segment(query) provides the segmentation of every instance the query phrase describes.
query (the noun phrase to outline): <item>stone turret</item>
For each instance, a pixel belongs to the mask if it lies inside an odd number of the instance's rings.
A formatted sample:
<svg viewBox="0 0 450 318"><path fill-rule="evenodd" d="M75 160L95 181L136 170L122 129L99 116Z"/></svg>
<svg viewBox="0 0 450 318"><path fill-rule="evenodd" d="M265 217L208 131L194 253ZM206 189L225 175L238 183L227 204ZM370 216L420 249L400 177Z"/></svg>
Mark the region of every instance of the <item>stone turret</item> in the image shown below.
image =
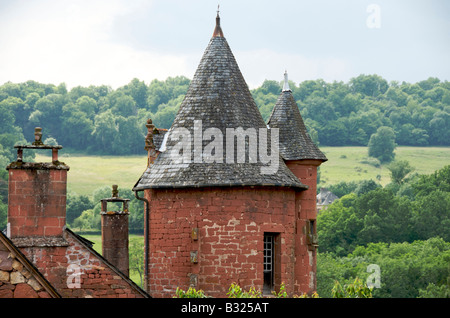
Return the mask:
<svg viewBox="0 0 450 318"><path fill-rule="evenodd" d="M280 132L280 141L279 145L280 153L289 169L293 172L302 183L308 186L308 190L298 193L297 201L300 206L300 211L297 222L297 228L302 230L298 232L298 240L304 240L304 244L300 244L296 246L296 255L301 259L309 259L307 263L296 262L296 275L305 277L303 279L299 279L297 289L311 291L315 289L316 281L315 277L316 267L316 249L319 243L316 231L316 226L317 210L316 206L317 184L317 169L323 162L328 161L326 157L313 142L307 130L288 83L288 75L285 71L283 89L275 105L271 115L268 121L268 126L272 129L278 128ZM309 281L306 277L310 277Z"/></svg>

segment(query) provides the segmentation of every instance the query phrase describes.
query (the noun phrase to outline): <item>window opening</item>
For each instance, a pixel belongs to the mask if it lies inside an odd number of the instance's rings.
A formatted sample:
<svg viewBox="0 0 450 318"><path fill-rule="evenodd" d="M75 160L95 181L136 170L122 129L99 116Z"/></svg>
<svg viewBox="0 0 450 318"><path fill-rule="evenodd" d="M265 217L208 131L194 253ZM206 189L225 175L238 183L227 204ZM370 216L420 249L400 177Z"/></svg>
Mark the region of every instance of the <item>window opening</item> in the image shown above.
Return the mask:
<svg viewBox="0 0 450 318"><path fill-rule="evenodd" d="M263 293L269 293L273 290L274 284L274 267L275 257L274 253L275 249L274 247L275 243L275 235L271 233L264 233L264 256L263 261L264 269L263 274L264 272L264 280Z"/></svg>

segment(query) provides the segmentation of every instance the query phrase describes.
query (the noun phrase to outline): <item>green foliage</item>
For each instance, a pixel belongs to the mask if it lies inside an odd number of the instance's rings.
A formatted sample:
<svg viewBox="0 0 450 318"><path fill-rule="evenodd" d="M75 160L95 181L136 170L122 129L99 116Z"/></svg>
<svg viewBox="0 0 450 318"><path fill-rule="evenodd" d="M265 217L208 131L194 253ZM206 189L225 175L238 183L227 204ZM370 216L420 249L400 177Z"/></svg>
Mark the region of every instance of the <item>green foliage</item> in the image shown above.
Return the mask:
<svg viewBox="0 0 450 318"><path fill-rule="evenodd" d="M81 216L82 212L86 210L93 209L94 205L91 201L88 196L84 195L80 195L71 193L68 193L66 201L66 222L71 225L75 219Z"/></svg>
<svg viewBox="0 0 450 318"><path fill-rule="evenodd" d="M251 287L248 291L243 290L238 284L234 283L232 283L229 288L229 290L227 294L229 299L230 298L262 298L262 294L260 290L256 290L256 288L255 287Z"/></svg>
<svg viewBox="0 0 450 318"><path fill-rule="evenodd" d="M34 126L42 126L45 138L53 137L67 149L94 154L124 155L144 153L145 122L150 116L157 127L167 129L171 126L191 81L181 76L168 78L164 81L154 80L148 85L135 78L126 85L115 90L107 86L74 87L69 92L65 85L42 84L32 81L21 83L6 83L0 86L0 137L5 134L12 134L14 142L25 140L32 142ZM395 144L416 146L439 145L449 145L450 129L450 87L435 77L416 83L389 83L378 75L359 75L347 83L339 82L327 83L322 80L310 80L297 84L291 81L290 86L308 130L316 143L325 146L367 146L371 138L371 149L380 143L392 147L392 143L380 142L381 137L380 126L392 129L389 139L393 136ZM266 79L262 85L251 92L264 120L268 119L281 90L281 82ZM383 153L382 148L373 150L374 156L384 163L392 159L392 152ZM7 152L11 143L3 143L0 138L1 143Z"/></svg>
<svg viewBox="0 0 450 318"><path fill-rule="evenodd" d="M367 285L363 284L361 280L357 277L354 281L355 282L342 286L337 280L332 290L332 297L335 298L372 298L372 288L367 287Z"/></svg>
<svg viewBox="0 0 450 318"><path fill-rule="evenodd" d="M394 130L389 127L383 126L378 128L376 133L371 136L368 145L368 154L370 157L374 157L380 160L381 163L389 162L393 160L395 156L394 151L396 147L395 140L395 134Z"/></svg>
<svg viewBox="0 0 450 318"><path fill-rule="evenodd" d="M86 195L79 195L75 193L69 192L67 196L67 222L69 226L78 230L79 231L96 230L100 230L101 222L101 199L110 198L111 196L111 186L103 186L95 189L92 194L92 200ZM142 232L143 230L144 207L142 202L136 199L133 193L130 189L125 189L119 188L119 197L126 199L130 199L128 209L130 213L129 220L129 230L132 232ZM117 210L122 209L122 205L114 202L108 202L108 210Z"/></svg>
<svg viewBox="0 0 450 318"><path fill-rule="evenodd" d="M382 188L373 183L361 184L351 183L342 183L331 189L349 193L332 203L327 209L320 212L317 219L320 248L322 252L332 252L339 256L343 256L349 253L358 245L366 245L372 242L412 242L416 240L424 240L437 236L441 237L450 242L450 170L447 166L431 175L413 178L404 183L401 188L390 186ZM409 189L410 195L405 195L408 191L404 189ZM400 180L406 180L402 176Z"/></svg>
<svg viewBox="0 0 450 318"><path fill-rule="evenodd" d="M144 264L144 241L140 238L134 237L129 239L129 267L131 271L138 273L140 281L140 286L143 286Z"/></svg>
<svg viewBox="0 0 450 318"><path fill-rule="evenodd" d="M1 201L0 199L0 229L2 229L6 228L7 218L7 214L8 208L7 204ZM1 196L0 198L1 199Z"/></svg>
<svg viewBox="0 0 450 318"><path fill-rule="evenodd" d="M380 288L372 288L372 296L376 298L402 298L433 297L446 290L447 282L450 277L450 243L440 238L433 238L423 241L415 241L411 243L371 243L366 246L357 246L353 252L343 257L339 257L329 253L318 253L317 270L317 277L318 293L323 297L333 297L338 294L330 293L330 287L334 288L335 292L343 293L346 289L332 284L336 281L343 282L345 286L349 286L358 276L362 281L370 277L367 269L370 264L377 264L380 269ZM356 283L355 291L359 290Z"/></svg>
<svg viewBox="0 0 450 318"><path fill-rule="evenodd" d="M418 298L450 298L450 281L449 283L439 286L432 283L429 284L426 289L420 289Z"/></svg>
<svg viewBox="0 0 450 318"><path fill-rule="evenodd" d="M283 281L278 292L274 291L272 291L272 295L276 298L288 298L288 295L286 291L286 287L284 282Z"/></svg>
<svg viewBox="0 0 450 318"><path fill-rule="evenodd" d="M450 192L450 165L429 175L421 175L405 179L405 172L410 170L409 165L401 162L402 173L398 173L392 184L382 188L377 188L363 194L356 194L356 184L352 183L352 192L340 198L319 214L317 223L320 249L317 262L318 293L323 297L332 297L329 292L334 280L349 284L352 277L367 277L366 268L371 264L377 264L381 270L381 287L373 290L373 297L447 297L450 274ZM341 189L349 186L343 182L337 189Z"/></svg>
<svg viewBox="0 0 450 318"><path fill-rule="evenodd" d="M399 185L403 183L405 178L408 174L414 170L414 168L410 165L408 161L403 160L401 161L395 161L388 165L388 167L387 167L391 174L391 178L392 182Z"/></svg>
<svg viewBox="0 0 450 318"><path fill-rule="evenodd" d="M178 287L173 298L207 298L207 297L202 290L198 290L198 291L194 288L191 287L186 291L183 290Z"/></svg>

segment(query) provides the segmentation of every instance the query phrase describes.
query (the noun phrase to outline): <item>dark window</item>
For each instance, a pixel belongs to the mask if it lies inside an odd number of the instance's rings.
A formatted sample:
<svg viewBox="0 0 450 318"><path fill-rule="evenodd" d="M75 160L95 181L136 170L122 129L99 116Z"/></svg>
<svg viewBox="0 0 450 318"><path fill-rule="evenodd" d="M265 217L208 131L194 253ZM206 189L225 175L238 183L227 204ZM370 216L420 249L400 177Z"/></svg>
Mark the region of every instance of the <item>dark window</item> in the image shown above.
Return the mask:
<svg viewBox="0 0 450 318"><path fill-rule="evenodd" d="M276 273L277 264L279 263L279 256L277 255L279 251L278 245L278 241L279 233L264 233L264 253L263 257L264 279L263 294L270 294L274 289L275 281L278 276Z"/></svg>
<svg viewBox="0 0 450 318"><path fill-rule="evenodd" d="M307 223L307 239L308 249L313 250L318 247L318 238L315 227L315 220L308 220Z"/></svg>

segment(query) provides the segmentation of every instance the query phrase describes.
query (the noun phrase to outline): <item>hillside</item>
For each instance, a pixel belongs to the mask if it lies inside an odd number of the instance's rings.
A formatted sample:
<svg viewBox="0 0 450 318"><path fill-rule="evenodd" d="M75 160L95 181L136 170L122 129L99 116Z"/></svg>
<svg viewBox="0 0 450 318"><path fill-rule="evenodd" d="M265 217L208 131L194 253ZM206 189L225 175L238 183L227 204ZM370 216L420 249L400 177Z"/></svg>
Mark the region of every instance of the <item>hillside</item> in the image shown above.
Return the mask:
<svg viewBox="0 0 450 318"><path fill-rule="evenodd" d="M367 163L368 159L367 151L367 147L320 147L329 160L320 166L321 175L321 184L326 185L335 184L341 181L357 181L371 179L378 182L383 186L390 182L389 170L383 165L376 167ZM415 168L414 172L421 174L430 174L446 165L450 164L450 147L410 147L402 146L395 149L395 160L405 160L409 161L410 165ZM380 176L379 180L376 176Z"/></svg>
<svg viewBox="0 0 450 318"><path fill-rule="evenodd" d="M118 184L119 188L131 189L144 171L146 164L146 156L83 156L63 154L60 159L70 166L68 177L68 191L91 196L94 190L100 187ZM389 172L386 166L375 167L366 163L362 163L367 157L367 147L320 147L329 160L321 166L321 186L335 184L341 181L355 181L372 179L384 185L390 182ZM396 147L396 159L409 161L418 174L430 174L450 163L450 147ZM51 158L41 155L36 155L36 161L49 161ZM377 180L377 175L381 175L381 179Z"/></svg>

